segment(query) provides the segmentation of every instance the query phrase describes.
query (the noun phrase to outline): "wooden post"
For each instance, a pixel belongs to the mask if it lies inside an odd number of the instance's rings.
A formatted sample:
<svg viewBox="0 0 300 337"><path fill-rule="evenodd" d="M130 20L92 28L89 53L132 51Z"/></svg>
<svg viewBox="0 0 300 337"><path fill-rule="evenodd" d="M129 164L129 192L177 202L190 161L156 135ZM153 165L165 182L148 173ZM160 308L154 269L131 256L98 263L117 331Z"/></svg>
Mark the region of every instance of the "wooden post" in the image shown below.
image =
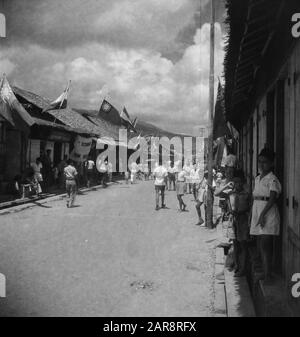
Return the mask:
<svg viewBox="0 0 300 337"><path fill-rule="evenodd" d="M210 66L209 89L209 125L208 148L208 153L207 155L208 159L208 163L207 167L208 171L208 185L212 187L213 177L213 129L214 107L214 63L215 41L215 1L211 0L211 18L210 41ZM207 215L206 217L207 221L206 225L209 229L213 227L213 197L212 190L208 187L207 200L207 210L206 208Z"/></svg>

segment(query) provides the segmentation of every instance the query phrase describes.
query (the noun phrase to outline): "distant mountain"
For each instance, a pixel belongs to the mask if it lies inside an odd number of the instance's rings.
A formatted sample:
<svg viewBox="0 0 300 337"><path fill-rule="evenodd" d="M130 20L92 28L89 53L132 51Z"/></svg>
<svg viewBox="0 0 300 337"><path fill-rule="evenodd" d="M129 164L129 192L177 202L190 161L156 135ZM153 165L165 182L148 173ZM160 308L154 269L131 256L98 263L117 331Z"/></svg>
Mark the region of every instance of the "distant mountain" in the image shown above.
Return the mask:
<svg viewBox="0 0 300 337"><path fill-rule="evenodd" d="M174 136L185 137L189 137L190 135L179 134L162 129L150 123L138 119L137 123L136 128L138 134L141 134L141 136L148 136L161 137L165 136L169 138L176 137ZM98 115L98 111L94 110L76 109L72 109L83 115L87 115L92 116L94 117ZM132 135L136 136L135 134Z"/></svg>

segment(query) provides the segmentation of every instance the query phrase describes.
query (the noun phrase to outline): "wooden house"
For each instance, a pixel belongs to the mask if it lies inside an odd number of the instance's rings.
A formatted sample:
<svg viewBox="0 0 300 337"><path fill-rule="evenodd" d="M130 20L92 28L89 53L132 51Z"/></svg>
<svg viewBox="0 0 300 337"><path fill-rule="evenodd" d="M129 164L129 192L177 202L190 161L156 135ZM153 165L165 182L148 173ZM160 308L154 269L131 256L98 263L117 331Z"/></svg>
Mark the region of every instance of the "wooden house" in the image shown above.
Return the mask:
<svg viewBox="0 0 300 337"><path fill-rule="evenodd" d="M283 192L278 203L280 208L281 218L281 233L274 243L275 252L274 257L274 266L282 279L284 287L283 294L291 314L296 316L300 315L300 300L292 296L291 290L293 285L292 276L296 273L300 273L300 39L295 38L292 33L293 25L292 18L295 13L300 13L300 0L283 1L279 0L227 0L227 8L228 40L226 49L225 68L225 99L226 117L236 128L239 132L239 157L247 175L248 183L251 187L257 174L257 155L264 146L268 146L276 152L275 172L282 184Z"/></svg>

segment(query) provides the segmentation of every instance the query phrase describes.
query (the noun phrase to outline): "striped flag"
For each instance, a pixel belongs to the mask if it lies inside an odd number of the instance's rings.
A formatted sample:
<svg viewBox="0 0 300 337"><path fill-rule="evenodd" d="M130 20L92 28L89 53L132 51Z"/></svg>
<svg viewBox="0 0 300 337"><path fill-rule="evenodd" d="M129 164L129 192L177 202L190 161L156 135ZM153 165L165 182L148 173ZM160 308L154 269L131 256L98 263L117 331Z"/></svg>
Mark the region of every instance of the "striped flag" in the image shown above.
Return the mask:
<svg viewBox="0 0 300 337"><path fill-rule="evenodd" d="M68 94L70 89L70 85L71 81L69 81L63 93L56 99L47 106L42 112L46 112L50 110L64 109L68 107L67 106Z"/></svg>

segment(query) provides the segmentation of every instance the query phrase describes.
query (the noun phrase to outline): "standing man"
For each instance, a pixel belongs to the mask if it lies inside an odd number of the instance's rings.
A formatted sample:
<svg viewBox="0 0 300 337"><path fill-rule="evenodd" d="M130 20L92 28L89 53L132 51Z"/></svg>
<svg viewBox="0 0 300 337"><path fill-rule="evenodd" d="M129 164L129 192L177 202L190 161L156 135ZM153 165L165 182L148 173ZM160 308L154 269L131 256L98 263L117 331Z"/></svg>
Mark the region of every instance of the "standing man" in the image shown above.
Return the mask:
<svg viewBox="0 0 300 337"><path fill-rule="evenodd" d="M52 181L52 167L51 150L49 149L46 150L46 155L43 156L42 160L43 170L45 181L45 186L48 187L51 185Z"/></svg>
<svg viewBox="0 0 300 337"><path fill-rule="evenodd" d="M174 192L175 190L176 174L176 167L175 169L174 164L172 161L170 165L168 168L168 176L169 186L169 190L173 190ZM173 188L171 189L171 187L173 184Z"/></svg>
<svg viewBox="0 0 300 337"><path fill-rule="evenodd" d="M64 169L67 165L67 159L68 159L67 155L64 155L64 157L57 166L58 170L58 176L59 184L59 188L63 188L65 181L64 173Z"/></svg>
<svg viewBox="0 0 300 337"><path fill-rule="evenodd" d="M78 174L76 169L73 164L72 160L69 159L67 162L67 165L64 169L64 173L66 181L67 202L67 207L73 207L76 195L77 185L77 176Z"/></svg>
<svg viewBox="0 0 300 337"><path fill-rule="evenodd" d="M35 162L31 163L30 167L31 166L34 172L34 176L36 180L40 183L43 182L43 178L41 172L41 171L43 168L43 166L40 158L38 157Z"/></svg>
<svg viewBox="0 0 300 337"><path fill-rule="evenodd" d="M95 162L92 159L90 155L89 158L85 161L84 165L86 178L86 184L89 189L91 181L93 181L94 171L95 166Z"/></svg>
<svg viewBox="0 0 300 337"><path fill-rule="evenodd" d="M154 173L154 178L155 180L154 185L155 183L156 201L156 206L155 210L159 211L159 194L161 194L161 208L166 208L166 205L164 204L165 190L165 184L166 184L165 180L168 174L168 172L166 168L164 166L160 165L156 167L153 173Z"/></svg>
<svg viewBox="0 0 300 337"><path fill-rule="evenodd" d="M131 170L130 168L131 176L130 174L131 184L134 184L136 181L137 169L138 169L136 161L135 163L134 161L131 165Z"/></svg>
<svg viewBox="0 0 300 337"><path fill-rule="evenodd" d="M109 185L107 185L108 177L108 162L106 159L103 164L101 166L102 179L101 181L103 188L105 188Z"/></svg>

